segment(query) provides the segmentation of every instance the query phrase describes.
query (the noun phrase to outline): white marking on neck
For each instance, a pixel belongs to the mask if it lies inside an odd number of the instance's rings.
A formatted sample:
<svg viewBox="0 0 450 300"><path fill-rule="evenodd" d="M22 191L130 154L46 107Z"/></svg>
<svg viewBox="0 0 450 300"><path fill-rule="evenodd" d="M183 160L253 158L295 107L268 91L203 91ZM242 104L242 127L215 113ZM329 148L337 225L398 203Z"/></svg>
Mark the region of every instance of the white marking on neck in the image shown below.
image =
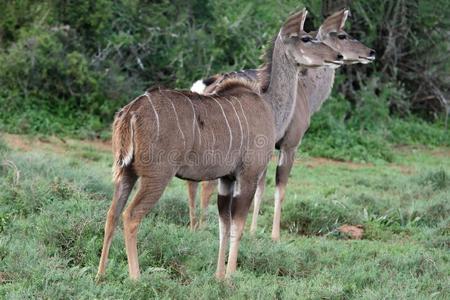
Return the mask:
<svg viewBox="0 0 450 300"><path fill-rule="evenodd" d="M197 80L192 86L190 90L193 92L203 95L206 88L206 86L203 81L203 79L199 79L201 80Z"/></svg>
<svg viewBox="0 0 450 300"><path fill-rule="evenodd" d="M304 55L303 58L307 64L311 64L312 62L312 58L311 60L308 56Z"/></svg>
<svg viewBox="0 0 450 300"><path fill-rule="evenodd" d="M156 117L157 123L157 138L155 139L159 139L160 125L159 116L153 104L149 94L147 93L149 92L145 92L144 95L145 96L146 96L149 102L152 107L153 110Z"/></svg>
<svg viewBox="0 0 450 300"><path fill-rule="evenodd" d="M225 98L225 100L227 100L233 108L234 111L238 120L241 134L241 140L240 144L239 151L241 151L243 143L243 130L240 118L238 114L236 108L235 110L234 104L230 100Z"/></svg>
<svg viewBox="0 0 450 300"><path fill-rule="evenodd" d="M172 107L175 114L176 119L178 128L181 134L183 141L184 149L186 149L186 141L185 136L181 128L181 124L180 126L178 115L175 107L172 100L168 97L164 95L165 98L168 99L171 104Z"/></svg>
<svg viewBox="0 0 450 300"><path fill-rule="evenodd" d="M230 137L229 146L226 156L227 159L228 157L228 156L231 150L232 146L232 142L233 138L232 135L232 131L226 115L224 110L222 106L218 100L213 97L211 97L220 107L220 108L225 119L226 124L228 128Z"/></svg>

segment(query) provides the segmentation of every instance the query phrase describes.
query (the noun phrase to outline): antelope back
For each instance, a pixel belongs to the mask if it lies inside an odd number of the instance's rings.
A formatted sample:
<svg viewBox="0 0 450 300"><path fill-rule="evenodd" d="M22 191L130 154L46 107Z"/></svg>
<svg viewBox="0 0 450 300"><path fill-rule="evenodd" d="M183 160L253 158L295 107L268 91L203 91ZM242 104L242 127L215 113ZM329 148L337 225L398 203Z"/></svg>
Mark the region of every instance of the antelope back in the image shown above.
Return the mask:
<svg viewBox="0 0 450 300"><path fill-rule="evenodd" d="M252 82L256 82L257 78L257 74L258 70L254 69L250 69L248 70L242 70L237 72L233 72L215 75L202 81L204 88L200 93L206 95L215 93L219 86L225 81L229 79L233 79L246 80Z"/></svg>

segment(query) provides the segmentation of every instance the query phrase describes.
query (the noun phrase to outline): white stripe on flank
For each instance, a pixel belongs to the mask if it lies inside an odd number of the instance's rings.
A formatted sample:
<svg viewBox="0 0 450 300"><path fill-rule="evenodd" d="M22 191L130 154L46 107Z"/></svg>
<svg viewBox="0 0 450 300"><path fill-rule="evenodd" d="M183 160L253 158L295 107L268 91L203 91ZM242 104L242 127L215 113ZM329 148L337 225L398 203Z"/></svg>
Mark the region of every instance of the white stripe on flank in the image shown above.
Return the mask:
<svg viewBox="0 0 450 300"><path fill-rule="evenodd" d="M230 100L225 98L225 100L227 100L231 105L232 106L238 120L241 134L241 139L239 151L241 151L243 143L243 130L240 118L238 114L236 109L235 109L234 105Z"/></svg>
<svg viewBox="0 0 450 300"><path fill-rule="evenodd" d="M190 90L193 92L200 94L204 94L204 93L206 86L203 82L203 79L199 79L201 80L196 81L192 86Z"/></svg>
<svg viewBox="0 0 450 300"><path fill-rule="evenodd" d="M160 125L159 116L153 104L149 94L146 91L143 95L147 97L156 117L157 123L157 139L156 137L157 141L159 139Z"/></svg>
<svg viewBox="0 0 450 300"><path fill-rule="evenodd" d="M196 113L192 100L187 96L182 93L175 90L170 90L173 92L177 93L181 95L185 98L190 102L193 113L193 134L193 139L195 139L195 125L197 125L197 129L199 136L199 143L201 146L201 134L197 119Z"/></svg>
<svg viewBox="0 0 450 300"><path fill-rule="evenodd" d="M226 122L229 132L230 137L229 148L227 153L226 158L228 158L228 156L231 150L232 146L232 140L233 140L231 128L227 118L224 110L222 106L218 100L213 97L211 97L220 107L221 110Z"/></svg>
<svg viewBox="0 0 450 300"><path fill-rule="evenodd" d="M214 150L215 142L215 136L213 128L211 131L213 140L212 147L213 151Z"/></svg>
<svg viewBox="0 0 450 300"><path fill-rule="evenodd" d="M170 101L172 107L175 114L176 119L178 128L181 134L183 140L184 150L186 147L186 143L185 136L181 128L181 124L180 126L178 115L175 107L172 100L168 97L161 93L166 99Z"/></svg>
<svg viewBox="0 0 450 300"><path fill-rule="evenodd" d="M235 97L232 97L236 99L236 100L239 104L241 108L241 110L244 116L246 122L247 130L247 147L248 149L249 141L249 125L248 120L246 116L245 112L240 101L240 100Z"/></svg>

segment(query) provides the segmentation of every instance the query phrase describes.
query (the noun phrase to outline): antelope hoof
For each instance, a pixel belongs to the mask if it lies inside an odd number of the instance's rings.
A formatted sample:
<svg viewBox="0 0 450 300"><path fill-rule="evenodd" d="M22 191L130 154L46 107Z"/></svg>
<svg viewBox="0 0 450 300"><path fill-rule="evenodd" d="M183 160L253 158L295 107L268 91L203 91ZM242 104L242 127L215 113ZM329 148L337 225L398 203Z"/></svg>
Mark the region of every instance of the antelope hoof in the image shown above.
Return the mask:
<svg viewBox="0 0 450 300"><path fill-rule="evenodd" d="M139 281L140 277L140 275L130 275L130 279L133 281Z"/></svg>
<svg viewBox="0 0 450 300"><path fill-rule="evenodd" d="M95 277L95 280L96 284L99 284L104 281L105 278L105 274L103 273L97 273Z"/></svg>
<svg viewBox="0 0 450 300"><path fill-rule="evenodd" d="M130 275L129 275L131 280L134 281L138 281L140 278L140 273L139 271L135 273L130 273Z"/></svg>
<svg viewBox="0 0 450 300"><path fill-rule="evenodd" d="M224 281L225 279L225 272L216 272L215 275L216 280L219 281Z"/></svg>
<svg viewBox="0 0 450 300"><path fill-rule="evenodd" d="M198 229L202 230L206 228L207 226L206 227L206 222L204 221L200 221L199 226L198 224Z"/></svg>
<svg viewBox="0 0 450 300"><path fill-rule="evenodd" d="M280 235L278 234L279 235L275 234L272 234L272 240L275 242L279 242L280 240Z"/></svg>

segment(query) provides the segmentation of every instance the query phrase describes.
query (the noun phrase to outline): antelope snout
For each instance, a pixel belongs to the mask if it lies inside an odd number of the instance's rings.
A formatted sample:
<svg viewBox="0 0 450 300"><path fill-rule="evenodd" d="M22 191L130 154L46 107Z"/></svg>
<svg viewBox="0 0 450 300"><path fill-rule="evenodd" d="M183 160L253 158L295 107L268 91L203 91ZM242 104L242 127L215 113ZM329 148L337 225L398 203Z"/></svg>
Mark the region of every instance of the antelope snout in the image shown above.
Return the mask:
<svg viewBox="0 0 450 300"><path fill-rule="evenodd" d="M369 57L371 57L375 58L376 54L376 51L372 49L371 49L369 53Z"/></svg>
<svg viewBox="0 0 450 300"><path fill-rule="evenodd" d="M342 61L344 58L342 54L338 54L336 60L338 61Z"/></svg>

